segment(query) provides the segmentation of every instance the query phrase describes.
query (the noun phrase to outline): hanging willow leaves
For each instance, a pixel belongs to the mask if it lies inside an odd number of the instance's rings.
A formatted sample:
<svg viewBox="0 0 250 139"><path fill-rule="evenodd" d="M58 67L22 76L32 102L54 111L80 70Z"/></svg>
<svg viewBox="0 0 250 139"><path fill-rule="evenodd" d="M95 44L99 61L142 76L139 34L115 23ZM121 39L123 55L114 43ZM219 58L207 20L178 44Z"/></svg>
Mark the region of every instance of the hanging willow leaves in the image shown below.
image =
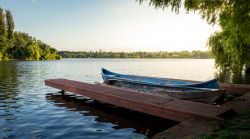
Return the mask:
<svg viewBox="0 0 250 139"><path fill-rule="evenodd" d="M211 50L216 62L216 66L223 70L231 71L236 74L241 74L243 69L250 72L250 25L250 0L150 0L149 4L155 6L155 8L163 8L161 9L170 8L174 12L178 13L181 6L184 6L187 12L198 12L204 20L205 19L210 25L218 24L221 28L221 32L216 32L209 37L208 46ZM141 3L148 0L136 0Z"/></svg>

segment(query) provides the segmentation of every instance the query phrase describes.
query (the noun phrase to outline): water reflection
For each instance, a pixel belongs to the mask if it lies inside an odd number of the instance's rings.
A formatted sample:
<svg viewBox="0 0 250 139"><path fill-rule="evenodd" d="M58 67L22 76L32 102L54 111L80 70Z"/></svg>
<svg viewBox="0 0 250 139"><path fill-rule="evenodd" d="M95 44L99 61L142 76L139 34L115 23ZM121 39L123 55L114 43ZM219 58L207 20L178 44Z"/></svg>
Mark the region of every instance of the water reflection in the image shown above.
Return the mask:
<svg viewBox="0 0 250 139"><path fill-rule="evenodd" d="M18 98L17 99L18 91L17 70L15 62L0 62L0 119L4 119L6 121L15 120L16 118L15 113L17 113L20 106L17 104ZM4 124L3 120L1 120L0 123L0 127ZM3 128L3 130L10 130L7 128Z"/></svg>
<svg viewBox="0 0 250 139"><path fill-rule="evenodd" d="M159 132L164 130L177 124L177 122L172 121L156 117L141 113L122 108L111 105L80 96L69 94L65 94L63 97L60 93L57 93L53 94L47 94L46 97L47 100L53 102L55 106L62 107L66 108L69 111L74 111L79 112L84 116L95 116L95 121L99 122L112 123L114 129L134 128L136 133L144 134L148 137L150 137ZM100 131L102 130L101 128Z"/></svg>
<svg viewBox="0 0 250 139"><path fill-rule="evenodd" d="M17 67L16 62L0 62L0 100L15 100L18 93L18 89L17 72Z"/></svg>
<svg viewBox="0 0 250 139"><path fill-rule="evenodd" d="M149 116L124 109L118 108L105 104L84 99L78 96L72 96L64 98L57 97L57 95L48 96L47 94L57 90L44 85L44 79L63 78L91 83L102 81L100 74L100 68L105 67L114 71L122 73L143 75L184 79L203 80L214 78L214 60L168 59L64 59L60 61L0 61L0 138L81 138L108 138L143 138L146 133L150 136L159 131L173 125L171 122ZM245 74L244 82L249 83L249 79ZM144 72L142 69L146 69Z"/></svg>

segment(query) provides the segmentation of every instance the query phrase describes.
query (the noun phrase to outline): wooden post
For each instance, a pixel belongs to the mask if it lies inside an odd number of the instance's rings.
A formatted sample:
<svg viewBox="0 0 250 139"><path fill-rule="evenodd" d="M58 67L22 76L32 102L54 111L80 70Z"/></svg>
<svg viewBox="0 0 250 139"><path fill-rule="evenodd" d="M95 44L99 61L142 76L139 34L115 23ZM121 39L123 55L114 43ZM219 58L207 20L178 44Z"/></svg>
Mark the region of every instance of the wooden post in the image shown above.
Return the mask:
<svg viewBox="0 0 250 139"><path fill-rule="evenodd" d="M63 90L59 91L61 92L61 96L64 96L65 95L65 91Z"/></svg>

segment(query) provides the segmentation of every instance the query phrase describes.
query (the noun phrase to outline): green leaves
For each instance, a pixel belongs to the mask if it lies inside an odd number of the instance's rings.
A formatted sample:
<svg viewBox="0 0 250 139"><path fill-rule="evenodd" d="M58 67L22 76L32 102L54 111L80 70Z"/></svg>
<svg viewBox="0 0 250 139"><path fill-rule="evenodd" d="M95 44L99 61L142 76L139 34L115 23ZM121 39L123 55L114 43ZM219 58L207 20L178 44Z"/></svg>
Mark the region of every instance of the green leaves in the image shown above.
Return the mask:
<svg viewBox="0 0 250 139"><path fill-rule="evenodd" d="M25 33L19 32L15 32L14 34L15 42L13 47L8 50L11 55L12 55L13 59L17 59L34 60L55 60L58 55L56 49L53 48L39 40L36 40L36 38L34 38Z"/></svg>
<svg viewBox="0 0 250 139"><path fill-rule="evenodd" d="M104 52L100 51L92 52L73 52L65 51L64 51L57 52L64 58L195 58L201 59L199 58L211 58L211 53L207 51L194 51L190 52L186 51L174 52L162 52L164 51L156 52Z"/></svg>
<svg viewBox="0 0 250 139"><path fill-rule="evenodd" d="M221 67L222 70L227 69L231 70L233 73L237 74L241 74L242 71L244 67L250 63L250 55L249 57L250 49L250 43L249 39L250 29L250 17L247 15L250 10L250 4L244 1L240 0L237 1L236 1L231 5L226 5L225 7L220 14L220 25L222 29L222 30L219 34L221 35L216 34L211 36L209 40L209 47L211 48L216 60L216 64ZM224 50L223 51L223 52L218 51L217 48L219 47Z"/></svg>
<svg viewBox="0 0 250 139"><path fill-rule="evenodd" d="M0 8L0 60L3 59L5 60L12 59L35 60L49 60L60 59L60 56L57 55L57 51L53 48L39 40L37 40L33 37L28 35L27 33L19 32L14 32L14 22L13 17L10 11L8 10L4 13L3 9ZM7 25L7 30L6 28Z"/></svg>
<svg viewBox="0 0 250 139"><path fill-rule="evenodd" d="M8 10L6 10L6 18L7 32L7 38L8 40L12 40L14 36L13 34L14 30L14 24L13 17L10 11Z"/></svg>
<svg viewBox="0 0 250 139"><path fill-rule="evenodd" d="M149 5L152 5L156 8L161 8L163 9L168 8L170 7L172 11L177 12L175 13L179 13L179 9L181 6L182 0L150 0ZM141 4L142 3L147 0L135 0L137 1Z"/></svg>
<svg viewBox="0 0 250 139"><path fill-rule="evenodd" d="M6 31L6 30L5 19L4 21L5 17L4 19L5 15L4 12L2 8L0 8L0 41L2 37L5 37Z"/></svg>
<svg viewBox="0 0 250 139"><path fill-rule="evenodd" d="M6 45L5 34L6 36L6 27L4 17L4 15L5 17L4 12L2 8L0 8L0 51L1 55L0 60L1 60L3 56L3 51L5 50L3 50Z"/></svg>
<svg viewBox="0 0 250 139"><path fill-rule="evenodd" d="M187 12L193 11L197 11L201 16L204 19L210 24L219 24L222 30L211 35L208 42L208 45L211 50L216 62L216 66L223 70L231 71L236 74L241 74L243 69L250 68L250 6L250 0L182 0L150 0L150 5L153 5L157 8L170 8L177 13L183 2L185 8ZM140 3L147 0L139 0Z"/></svg>

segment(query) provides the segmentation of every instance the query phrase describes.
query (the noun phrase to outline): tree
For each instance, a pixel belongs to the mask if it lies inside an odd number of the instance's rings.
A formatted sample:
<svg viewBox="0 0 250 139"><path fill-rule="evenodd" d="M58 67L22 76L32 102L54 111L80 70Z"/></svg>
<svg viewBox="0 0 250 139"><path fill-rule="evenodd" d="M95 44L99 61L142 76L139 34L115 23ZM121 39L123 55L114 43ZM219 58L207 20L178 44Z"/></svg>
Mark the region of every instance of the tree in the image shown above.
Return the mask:
<svg viewBox="0 0 250 139"><path fill-rule="evenodd" d="M220 67L221 70L231 71L236 74L241 74L243 69L250 72L250 10L250 0L150 0L149 4L161 9L170 8L174 12L178 13L180 8L183 4L187 12L193 11L197 11L201 16L204 20L205 19L210 25L219 24L221 28L221 32L216 32L209 37L208 45L211 50L216 62L217 67ZM147 0L137 0L141 3Z"/></svg>
<svg viewBox="0 0 250 139"><path fill-rule="evenodd" d="M40 49L38 44L35 42L33 42L33 43L27 46L26 49L27 47L27 53L28 51L27 55L28 54L26 57L26 59L31 60L39 60L40 56L41 58L40 51L42 49Z"/></svg>
<svg viewBox="0 0 250 139"><path fill-rule="evenodd" d="M217 65L218 66L219 66L224 70L232 70L235 74L240 74L245 67L245 69L249 68L250 64L250 34L250 1L247 1L249 2L239 0L233 5L235 6L229 6L225 8L224 9L221 13L220 16L220 25L222 29L222 31L214 33L214 34L210 36L209 41L209 45L211 49L213 54L214 54Z"/></svg>
<svg viewBox="0 0 250 139"><path fill-rule="evenodd" d="M29 35L29 34L21 32L15 32L14 29L14 22L13 17L10 11L6 10L4 14L4 10L0 8L0 60L3 59L5 60L12 59L35 60L49 60L62 59L60 58L62 57L57 54L57 50L53 48L39 40L36 40L36 38ZM6 28L7 25L7 30Z"/></svg>
<svg viewBox="0 0 250 139"><path fill-rule="evenodd" d="M7 38L8 40L12 40L14 36L14 24L13 17L10 11L8 10L6 10L6 18L7 32Z"/></svg>
<svg viewBox="0 0 250 139"><path fill-rule="evenodd" d="M5 16L3 9L0 7L0 60L3 58L6 46L7 46L6 37L6 27L4 18Z"/></svg>
<svg viewBox="0 0 250 139"><path fill-rule="evenodd" d="M2 8L0 8L0 38L1 40L4 36L5 38L6 31L5 18L4 19L5 15L4 12Z"/></svg>

